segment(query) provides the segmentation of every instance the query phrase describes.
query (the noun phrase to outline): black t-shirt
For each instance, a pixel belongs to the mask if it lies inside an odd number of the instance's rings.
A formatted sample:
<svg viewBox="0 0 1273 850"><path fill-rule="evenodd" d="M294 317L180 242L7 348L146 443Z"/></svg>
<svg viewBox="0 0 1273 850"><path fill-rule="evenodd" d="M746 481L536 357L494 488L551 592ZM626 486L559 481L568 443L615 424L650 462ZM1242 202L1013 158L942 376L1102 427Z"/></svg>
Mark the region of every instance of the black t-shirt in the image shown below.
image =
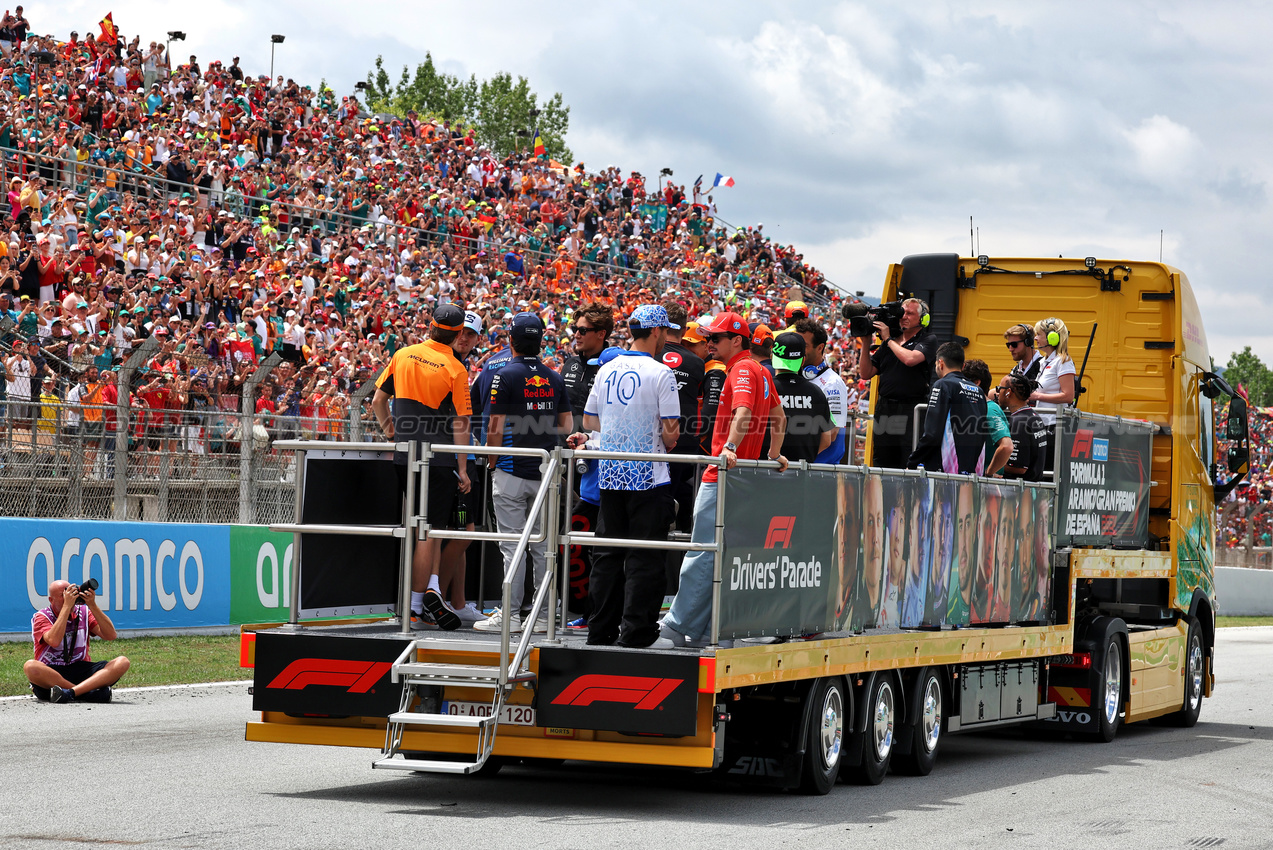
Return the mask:
<svg viewBox="0 0 1273 850"><path fill-rule="evenodd" d="M502 445L528 448L551 449L559 445L556 424L559 414L569 411L567 389L562 377L534 356L518 356L514 357L495 374L491 386L491 415L506 415ZM539 459L531 457L503 457L497 463L498 468L521 479L540 480Z"/></svg>
<svg viewBox="0 0 1273 850"><path fill-rule="evenodd" d="M1044 440L1046 426L1032 407L1025 406L1009 415L1009 427L1014 449L1005 467L1024 468L1026 473L1014 473L1005 468L1003 475L1005 479L1022 479L1033 482L1042 481L1045 463Z"/></svg>
<svg viewBox="0 0 1273 850"><path fill-rule="evenodd" d="M910 341L898 343L906 349L923 351L925 362L913 367L906 367L897 359L888 343L882 344L871 356L871 361L879 375L879 395L882 400L920 403L927 394L933 379L937 345L935 334L927 328L922 328Z"/></svg>
<svg viewBox="0 0 1273 850"><path fill-rule="evenodd" d="M561 376L565 383L573 416L573 431L580 432L584 431L582 423L585 405L600 365L591 365L576 355L571 355L564 361Z"/></svg>
<svg viewBox="0 0 1273 850"><path fill-rule="evenodd" d="M701 404L698 411L699 425L699 435L703 453L708 455L712 454L712 437L720 399L729 373L719 361L712 361L712 367L705 370L702 386Z"/></svg>
<svg viewBox="0 0 1273 850"><path fill-rule="evenodd" d="M702 359L678 343L667 343L660 358L673 372L678 392L681 413L680 422L680 433L675 449L688 453L697 453L699 449L699 431L693 430L699 426L695 414L701 394L705 368Z"/></svg>
<svg viewBox="0 0 1273 850"><path fill-rule="evenodd" d="M820 436L833 428L830 408L825 395L820 388L799 374L783 370L776 373L775 386L787 418L786 433L782 445L782 453L792 464L801 460L814 462L819 452Z"/></svg>

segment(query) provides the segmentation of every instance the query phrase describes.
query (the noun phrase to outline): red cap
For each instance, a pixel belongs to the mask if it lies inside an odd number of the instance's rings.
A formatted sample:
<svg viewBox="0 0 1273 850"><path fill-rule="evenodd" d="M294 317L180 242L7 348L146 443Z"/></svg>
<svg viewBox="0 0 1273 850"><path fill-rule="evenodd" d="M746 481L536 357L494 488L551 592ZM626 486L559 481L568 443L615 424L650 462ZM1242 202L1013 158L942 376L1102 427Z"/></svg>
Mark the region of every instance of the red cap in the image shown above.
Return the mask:
<svg viewBox="0 0 1273 850"><path fill-rule="evenodd" d="M721 333L731 333L746 336L748 332L748 326L741 316L733 312L722 312L715 317L711 324L704 328L700 328L700 333L712 334Z"/></svg>

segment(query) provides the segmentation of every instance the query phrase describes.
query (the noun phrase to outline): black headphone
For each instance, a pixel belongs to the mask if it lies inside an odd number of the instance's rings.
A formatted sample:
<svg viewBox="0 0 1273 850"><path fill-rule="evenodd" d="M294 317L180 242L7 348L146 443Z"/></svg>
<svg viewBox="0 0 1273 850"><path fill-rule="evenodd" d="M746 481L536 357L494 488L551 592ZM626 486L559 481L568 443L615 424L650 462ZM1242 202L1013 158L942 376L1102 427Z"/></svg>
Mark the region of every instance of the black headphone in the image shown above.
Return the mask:
<svg viewBox="0 0 1273 850"><path fill-rule="evenodd" d="M1025 329L1023 333L1019 334L1022 338L1022 341L1027 348L1034 349L1035 337L1034 327L1029 322L1022 322L1018 325Z"/></svg>

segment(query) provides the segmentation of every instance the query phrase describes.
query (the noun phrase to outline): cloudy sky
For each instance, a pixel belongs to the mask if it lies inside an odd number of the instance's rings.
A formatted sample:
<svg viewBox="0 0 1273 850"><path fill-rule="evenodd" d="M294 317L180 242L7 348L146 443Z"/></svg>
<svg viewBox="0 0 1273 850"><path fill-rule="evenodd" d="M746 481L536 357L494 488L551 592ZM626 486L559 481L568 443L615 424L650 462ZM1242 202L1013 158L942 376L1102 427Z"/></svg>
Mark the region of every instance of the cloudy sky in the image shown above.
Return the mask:
<svg viewBox="0 0 1273 850"><path fill-rule="evenodd" d="M325 78L340 94L348 93L381 53L392 71L419 61L427 49L448 72L483 77L502 70L527 77L539 93L561 92L571 109L570 146L590 168L615 164L651 175L670 166L679 182L723 172L738 184L716 194L722 217L734 224L764 223L766 232L795 245L841 287L878 294L886 265L909 253L969 250L968 217L974 216L983 254L1150 259L1162 258L1186 271L1203 306L1216 361L1247 344L1273 362L1273 332L1268 325L1271 273L1258 258L1273 220L1269 205L1273 8L1251 4L1038 2L856 3L475 2L459 3L202 2L175 5L129 0L114 3L56 2L27 8L36 31L84 32L110 9L123 32L154 39L175 28L190 34L174 55L197 54L202 61L239 55L250 73L268 72L271 32L287 36L276 55L276 71L312 85Z"/></svg>

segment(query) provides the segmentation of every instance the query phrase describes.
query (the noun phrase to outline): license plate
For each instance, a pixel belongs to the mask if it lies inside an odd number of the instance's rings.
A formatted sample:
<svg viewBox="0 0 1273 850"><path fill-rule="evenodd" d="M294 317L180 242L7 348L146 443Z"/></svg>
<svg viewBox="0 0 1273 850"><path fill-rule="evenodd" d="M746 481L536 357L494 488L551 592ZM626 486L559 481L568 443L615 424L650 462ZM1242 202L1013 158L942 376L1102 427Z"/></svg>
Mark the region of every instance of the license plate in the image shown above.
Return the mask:
<svg viewBox="0 0 1273 850"><path fill-rule="evenodd" d="M490 717L491 707L490 703L445 701L442 704L442 713L454 716L471 717ZM534 707L518 705L503 705L498 724L507 725L532 726L536 725Z"/></svg>

